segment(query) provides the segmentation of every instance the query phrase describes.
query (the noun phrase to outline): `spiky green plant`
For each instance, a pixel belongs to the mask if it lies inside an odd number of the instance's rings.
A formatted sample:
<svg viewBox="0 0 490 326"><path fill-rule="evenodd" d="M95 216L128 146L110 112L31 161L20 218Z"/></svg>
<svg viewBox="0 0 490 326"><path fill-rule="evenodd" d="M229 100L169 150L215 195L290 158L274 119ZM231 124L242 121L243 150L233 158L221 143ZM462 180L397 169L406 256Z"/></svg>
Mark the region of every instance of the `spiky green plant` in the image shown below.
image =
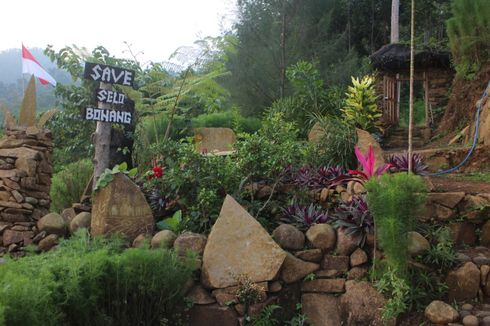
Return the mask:
<svg viewBox="0 0 490 326"><path fill-rule="evenodd" d="M377 104L377 97L375 91L375 80L373 76L366 75L361 79L352 77L352 85L348 87L345 104L344 108L342 110L345 120L352 125L367 131L378 131L382 130L380 118L383 116Z"/></svg>
<svg viewBox="0 0 490 326"><path fill-rule="evenodd" d="M408 295L410 291L410 280L408 270L408 232L414 229L417 214L424 208L426 187L421 177L405 173L385 174L377 178L371 178L366 184L368 206L374 218L377 236L387 259L377 266L379 270L373 271L381 275L376 281L377 287L388 296L388 300L383 310L383 319L389 320L408 310Z"/></svg>
<svg viewBox="0 0 490 326"><path fill-rule="evenodd" d="M417 215L424 208L426 187L424 182L421 177L410 174L402 173L392 174L385 174L378 178L372 178L366 184L368 206L374 218L378 238L386 256L389 267L402 275L406 273L407 269L408 255L408 244L407 233L413 230Z"/></svg>

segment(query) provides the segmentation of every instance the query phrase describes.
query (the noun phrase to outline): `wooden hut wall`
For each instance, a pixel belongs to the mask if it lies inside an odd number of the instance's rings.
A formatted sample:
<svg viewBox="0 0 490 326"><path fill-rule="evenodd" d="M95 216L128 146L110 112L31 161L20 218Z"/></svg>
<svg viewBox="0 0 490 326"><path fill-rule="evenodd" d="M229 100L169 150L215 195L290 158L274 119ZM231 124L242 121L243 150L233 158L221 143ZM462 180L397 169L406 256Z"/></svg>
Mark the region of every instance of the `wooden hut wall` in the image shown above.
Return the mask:
<svg viewBox="0 0 490 326"><path fill-rule="evenodd" d="M427 85L428 100L427 104L433 109L446 105L450 89L454 75L453 71L442 69L426 69L428 70L416 72L414 78L417 81L427 81L426 87ZM386 90L386 79L394 79L398 81L409 81L409 71L384 71L377 74L375 90L378 96L378 104L383 110L383 118L387 124L398 122L393 120L394 118L398 119L398 116L394 117L392 111L391 104L390 107L385 107L387 102L385 99L390 97L390 94L384 93L387 91L391 91L391 88Z"/></svg>

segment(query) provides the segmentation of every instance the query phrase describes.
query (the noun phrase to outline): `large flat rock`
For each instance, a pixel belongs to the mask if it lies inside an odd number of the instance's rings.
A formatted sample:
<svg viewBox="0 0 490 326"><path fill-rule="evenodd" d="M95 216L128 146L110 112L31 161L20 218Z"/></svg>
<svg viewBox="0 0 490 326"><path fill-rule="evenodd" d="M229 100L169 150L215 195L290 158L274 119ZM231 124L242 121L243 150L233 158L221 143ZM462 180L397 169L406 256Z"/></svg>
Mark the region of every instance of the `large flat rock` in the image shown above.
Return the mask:
<svg viewBox="0 0 490 326"><path fill-rule="evenodd" d="M232 129L228 128L195 128L194 132L196 143L196 150L201 153L228 152L233 150L233 145L236 140L236 136Z"/></svg>
<svg viewBox="0 0 490 326"><path fill-rule="evenodd" d="M384 159L383 152L380 145L370 133L361 129L357 128L356 127L356 131L358 139L356 146L357 146L365 156L368 151L370 146L373 148L375 159L375 167L376 169L385 164Z"/></svg>
<svg viewBox="0 0 490 326"><path fill-rule="evenodd" d="M154 226L154 221L152 212L142 192L128 177L123 174L116 174L113 181L105 187L97 191L93 199L93 205L91 223L91 229L92 235L117 234L123 234L132 242L138 235L144 233L151 234Z"/></svg>
<svg viewBox="0 0 490 326"><path fill-rule="evenodd" d="M241 206L229 195L225 199L220 214L209 235L204 252L201 279L202 284L209 288L226 288L237 284L237 276L246 275L254 282L270 281L276 276L286 256L286 252L281 249L263 227Z"/></svg>

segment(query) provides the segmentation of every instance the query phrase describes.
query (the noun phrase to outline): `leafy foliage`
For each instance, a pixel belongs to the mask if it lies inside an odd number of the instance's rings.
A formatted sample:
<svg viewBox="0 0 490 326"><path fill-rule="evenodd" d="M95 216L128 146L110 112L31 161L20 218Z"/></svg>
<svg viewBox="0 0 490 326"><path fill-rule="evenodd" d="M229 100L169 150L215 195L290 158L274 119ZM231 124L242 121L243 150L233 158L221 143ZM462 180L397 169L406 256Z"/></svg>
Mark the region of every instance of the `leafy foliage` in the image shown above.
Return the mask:
<svg viewBox="0 0 490 326"><path fill-rule="evenodd" d="M352 77L352 86L349 86L346 94L347 98L345 102L345 106L342 111L347 122L366 131L376 131L382 130L380 119L382 115L381 111L377 105L377 98L375 90L374 77L370 76L365 76L361 79Z"/></svg>
<svg viewBox="0 0 490 326"><path fill-rule="evenodd" d="M182 222L182 212L183 211L179 210L178 211L174 213L172 217L168 218L165 219L157 223L156 226L161 230L170 230L176 232L179 230L181 222Z"/></svg>
<svg viewBox="0 0 490 326"><path fill-rule="evenodd" d="M449 43L453 56L457 73L461 77L471 79L479 69L481 64L486 62L490 57L490 41L489 37L490 33L490 24L488 18L490 14L490 9L486 0L452 0L451 5L452 17L447 22L447 32L449 39Z"/></svg>
<svg viewBox="0 0 490 326"><path fill-rule="evenodd" d="M52 179L52 183L50 191L50 196L52 200L50 210L56 212L61 212L64 208L71 207L72 204L79 202L82 195L92 175L93 170L93 166L91 161L87 159L72 163L71 163L61 168L61 170L53 175Z"/></svg>
<svg viewBox="0 0 490 326"><path fill-rule="evenodd" d="M272 116L267 118L263 121L261 130L258 133L250 135L242 135L242 139L236 145L237 155L236 159L238 169L242 175L247 176L252 180L259 179L274 179L282 175L285 167L292 165L298 165L302 162L303 154L303 148L298 141L298 130L295 124L284 120L283 115L278 112Z"/></svg>
<svg viewBox="0 0 490 326"><path fill-rule="evenodd" d="M240 180L240 175L237 171L236 165L230 156L205 156L196 152L193 144L183 140L179 142L170 140L162 144L150 146L149 150L157 160L158 165L165 169L165 173L159 178L146 179L144 188L150 195L152 206L156 217L160 217L168 213L172 213L181 209L183 218L183 225L186 229L194 231L207 231L218 216L222 201L227 193L233 193L239 188Z"/></svg>
<svg viewBox="0 0 490 326"><path fill-rule="evenodd" d="M281 307L280 306L271 304L263 308L261 312L257 316L252 318L251 324L254 326L272 326L279 325L279 320L277 320L274 316L274 312L279 309L281 309Z"/></svg>
<svg viewBox="0 0 490 326"><path fill-rule="evenodd" d="M423 254L421 258L422 262L432 267L437 269L441 274L445 274L456 263L456 253L454 247L454 243L451 236L449 227L437 227L434 231L429 233L428 237L431 241L432 244L430 249Z"/></svg>
<svg viewBox="0 0 490 326"><path fill-rule="evenodd" d="M128 166L126 162L120 164L115 166L111 169L105 169L103 173L101 174L97 180L96 185L94 189L96 191L107 186L114 178L114 175L121 173L128 175L129 177L133 177L136 176L137 172L137 168L134 168L130 170L128 170Z"/></svg>
<svg viewBox="0 0 490 326"><path fill-rule="evenodd" d="M410 290L410 285L406 278L400 276L398 271L388 268L376 282L375 285L378 290L389 295L389 298L384 307L382 316L385 321L392 320L401 314L407 311L409 307L408 305Z"/></svg>

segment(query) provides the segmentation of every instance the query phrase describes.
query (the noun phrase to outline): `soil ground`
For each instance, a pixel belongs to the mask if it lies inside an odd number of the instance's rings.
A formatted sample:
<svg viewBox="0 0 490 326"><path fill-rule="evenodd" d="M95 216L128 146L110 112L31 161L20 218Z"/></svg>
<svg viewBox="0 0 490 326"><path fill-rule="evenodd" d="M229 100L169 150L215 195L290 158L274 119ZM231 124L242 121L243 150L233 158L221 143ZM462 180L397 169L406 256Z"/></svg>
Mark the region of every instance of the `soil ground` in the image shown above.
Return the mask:
<svg viewBox="0 0 490 326"><path fill-rule="evenodd" d="M429 177L429 179L432 183L434 187L434 191L439 192L460 192L460 191L472 194L483 193L490 193L490 183L481 181L462 180L453 176L446 177Z"/></svg>

